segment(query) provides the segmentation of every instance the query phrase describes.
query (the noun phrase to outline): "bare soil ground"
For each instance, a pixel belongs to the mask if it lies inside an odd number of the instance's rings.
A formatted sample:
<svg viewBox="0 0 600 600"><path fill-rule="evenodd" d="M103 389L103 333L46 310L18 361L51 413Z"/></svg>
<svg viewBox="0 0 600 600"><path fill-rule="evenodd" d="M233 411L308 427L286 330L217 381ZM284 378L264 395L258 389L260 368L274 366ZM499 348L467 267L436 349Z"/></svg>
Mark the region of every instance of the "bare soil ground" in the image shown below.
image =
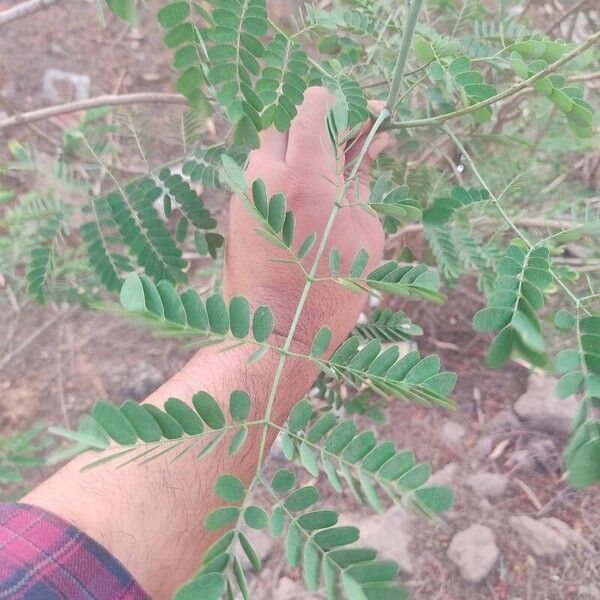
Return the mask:
<svg viewBox="0 0 600 600"><path fill-rule="evenodd" d="M500 372L484 368L483 359L489 340L471 331L471 316L482 304L471 281L463 281L444 306L406 305L405 309L426 331L418 346L423 353L438 352L445 368L456 371L459 378L455 397L459 407L453 414L400 403L391 405L388 424L378 428L379 435L414 450L419 460L432 462L435 471L451 465L458 504L446 518L446 528L411 521L410 550L416 567L406 579L418 600L563 600L594 598L580 595L580 586L600 582L600 490L571 491L561 479L560 453L565 441L516 426L489 433L488 424L497 413L509 409L527 387L528 371L515 363ZM160 340L122 320L106 314L86 312L78 308L38 307L29 302L16 314L7 303L0 309L0 338L2 345L0 376L0 434L38 422L71 425L99 397L141 399L182 365L189 353L173 341ZM0 111L27 110L42 105L41 90L43 71L51 66L91 76L91 95L121 91L173 91L168 53L163 50L159 28L148 18L135 33L109 17L106 30L99 27L94 0L67 0L52 9L9 26L0 39ZM484 523L494 531L501 558L486 582L476 585L465 582L445 554L452 534L474 523ZM589 547L574 546L558 561L535 558L507 525L510 515L557 516L582 534ZM502 497L481 501L464 485L466 475L481 470L510 474L510 485ZM266 561L267 573L259 580L264 597L309 598L315 594L282 593L278 580L285 575L296 581L298 575L285 569L276 554ZM439 433L448 420L467 428L462 441L452 444ZM27 128L10 132L21 139L28 138L51 153L52 144ZM60 120L38 126L48 135L60 134ZM542 456L531 452L538 442L550 439ZM33 471L29 483L33 486L47 471ZM0 0L0 8L13 5L17 0ZM361 511L348 499L347 512ZM491 435L491 447L479 443ZM7 141L0 136L0 148Z"/></svg>

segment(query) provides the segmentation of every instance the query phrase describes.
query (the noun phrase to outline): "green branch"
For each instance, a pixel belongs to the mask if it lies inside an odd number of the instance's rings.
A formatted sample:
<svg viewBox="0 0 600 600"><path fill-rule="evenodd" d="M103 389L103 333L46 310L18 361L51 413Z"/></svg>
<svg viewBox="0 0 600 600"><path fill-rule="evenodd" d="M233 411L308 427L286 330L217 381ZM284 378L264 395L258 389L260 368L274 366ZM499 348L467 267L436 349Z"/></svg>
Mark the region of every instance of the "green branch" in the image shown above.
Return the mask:
<svg viewBox="0 0 600 600"><path fill-rule="evenodd" d="M592 35L584 42L573 50L534 75L487 99L476 103L464 108L448 113L429 118L411 120L400 122L394 122L387 125L387 129L401 129L423 127L428 127L442 124L450 120L470 114L476 111L494 104L503 99L511 96L527 88L534 83L554 72L563 65L575 58L600 41L600 30Z"/></svg>
<svg viewBox="0 0 600 600"><path fill-rule="evenodd" d="M375 136L383 123L390 115L388 110L384 109L373 125L366 139L354 166L346 182L338 194L324 231L307 280L304 287L290 327L276 371L270 392L264 417L264 421L270 421L276 395L281 379L284 367L287 360L287 354L290 350L292 342L314 279L337 215L341 207L341 201L345 196L350 186L357 175L361 164ZM256 476L260 473L264 456L268 431L268 426L265 424L260 444Z"/></svg>
<svg viewBox="0 0 600 600"><path fill-rule="evenodd" d="M408 8L398 56L386 103L386 107L389 112L392 118L400 95L401 88L405 74L409 53L411 48L420 10L422 5L422 0L412 0Z"/></svg>

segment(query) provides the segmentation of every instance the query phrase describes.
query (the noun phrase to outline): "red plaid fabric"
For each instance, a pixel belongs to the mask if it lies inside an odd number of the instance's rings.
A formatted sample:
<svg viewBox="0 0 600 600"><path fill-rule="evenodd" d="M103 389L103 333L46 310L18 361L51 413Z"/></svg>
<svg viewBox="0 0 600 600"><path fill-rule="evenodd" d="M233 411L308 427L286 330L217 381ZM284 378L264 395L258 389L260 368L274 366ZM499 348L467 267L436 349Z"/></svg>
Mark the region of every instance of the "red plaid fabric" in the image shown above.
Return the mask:
<svg viewBox="0 0 600 600"><path fill-rule="evenodd" d="M148 600L149 596L144 592L121 563L114 558L107 550L74 526L53 514L27 504L0 504L0 600Z"/></svg>

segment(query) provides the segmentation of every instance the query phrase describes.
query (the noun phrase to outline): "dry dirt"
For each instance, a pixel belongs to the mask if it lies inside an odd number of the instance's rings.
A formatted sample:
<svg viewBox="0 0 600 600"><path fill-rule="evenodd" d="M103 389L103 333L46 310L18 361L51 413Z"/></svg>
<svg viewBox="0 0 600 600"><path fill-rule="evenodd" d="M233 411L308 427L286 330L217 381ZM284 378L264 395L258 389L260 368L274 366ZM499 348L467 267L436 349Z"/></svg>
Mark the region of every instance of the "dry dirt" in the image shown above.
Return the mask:
<svg viewBox="0 0 600 600"><path fill-rule="evenodd" d="M580 586L597 583L600 578L600 491L573 492L561 479L560 454L564 440L553 438L554 449L539 460L515 466L515 456L546 436L518 427L495 436L489 452L473 453L493 416L512 406L526 388L528 371L515 363L500 372L483 367L483 358L489 339L474 333L470 326L472 314L482 305L471 281L463 281L443 307L408 305L404 308L426 331L418 346L423 353L438 352L445 368L458 372L459 380L455 396L459 407L453 414L395 402L391 408L388 424L378 428L378 434L414 450L419 460L432 462L435 471L453 462L457 474L454 479L458 499L455 509L448 515L446 528L416 522L411 525L411 551L415 564L414 573L406 578L418 600L530 600L576 600ZM29 303L16 315L7 304L1 304L0 434L38 422L71 425L98 397L139 399L175 372L190 353L174 342L157 339L118 318L106 314L85 312L81 309L40 308ZM138 91L172 91L169 57L161 45L159 28L149 18L133 33L122 24L109 18L106 30L99 28L94 0L68 1L4 30L0 43L0 109L10 114L15 106L24 111L42 105L41 84L44 69L55 67L91 76L91 94ZM508 528L508 518L516 513L559 517L581 532L592 548L574 548L558 562L536 559ZM476 521L494 529L501 559L483 584L473 585L463 581L445 553L452 534ZM503 496L484 502L474 497L465 486L463 476L482 469L510 474L511 483ZM277 558L267 560L268 576L260 579L264 595L272 597L281 575L296 580L298 575L281 567ZM467 428L461 443L450 443L440 435L441 426L451 419ZM52 151L50 142L27 127L10 133ZM50 136L60 134L60 121L39 126ZM32 485L47 473L34 471L28 481ZM360 511L349 499L347 512ZM0 0L0 8L17 2Z"/></svg>

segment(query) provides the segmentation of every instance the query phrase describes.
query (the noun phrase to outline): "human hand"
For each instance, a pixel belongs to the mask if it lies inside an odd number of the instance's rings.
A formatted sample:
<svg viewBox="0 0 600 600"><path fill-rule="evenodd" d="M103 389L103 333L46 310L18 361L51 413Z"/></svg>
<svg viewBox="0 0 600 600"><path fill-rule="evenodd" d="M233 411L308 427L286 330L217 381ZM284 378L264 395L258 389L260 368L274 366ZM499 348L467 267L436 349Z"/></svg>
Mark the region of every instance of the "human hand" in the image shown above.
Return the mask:
<svg viewBox="0 0 600 600"><path fill-rule="evenodd" d="M303 260L305 271L310 271L322 235L340 189L344 186L348 173L364 144L372 124L368 122L353 143L349 144L337 161L327 134L326 121L327 114L335 99L324 87L310 87L288 133L280 133L272 127L261 134L261 147L251 153L246 178L250 186L259 177L265 182L268 196L281 192L286 195L288 208L296 213L295 251L311 232L317 233L317 240L311 251ZM277 248L256 233L258 224L239 197L234 196L231 203L229 229L224 272L224 292L230 297L240 294L246 296L254 307L261 304L268 305L274 311L276 333L286 337L306 281L305 275L297 264L276 262L290 257L284 250ZM370 171L373 160L389 143L389 134L381 133L376 135L359 169L357 185L351 184L343 201L344 207L339 211L319 266L317 277L329 277L328 256L332 248L337 248L341 255L341 273L347 273L358 250L364 247L371 257L367 269L375 268L381 258L384 239L379 221L355 203L368 201ZM313 283L296 331L295 340L306 348L321 325L328 325L333 331L332 348L342 342L356 322L365 301L365 295L350 292L333 281ZM375 102L372 108L381 110L382 106Z"/></svg>

